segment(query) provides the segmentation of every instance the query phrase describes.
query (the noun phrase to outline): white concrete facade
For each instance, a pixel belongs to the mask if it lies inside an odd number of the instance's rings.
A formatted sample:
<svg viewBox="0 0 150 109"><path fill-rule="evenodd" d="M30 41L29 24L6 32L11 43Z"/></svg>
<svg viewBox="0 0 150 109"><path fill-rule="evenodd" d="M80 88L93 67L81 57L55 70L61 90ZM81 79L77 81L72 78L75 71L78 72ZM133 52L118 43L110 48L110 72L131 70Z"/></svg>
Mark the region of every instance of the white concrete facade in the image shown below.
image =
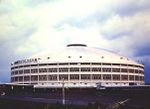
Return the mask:
<svg viewBox="0 0 150 109"><path fill-rule="evenodd" d="M21 84L34 84L34 87L62 87L62 82L64 82L64 86L67 87L73 87L77 88L84 87L84 88L89 87L97 87L98 84L101 84L103 86L123 86L136 85L140 85L144 84L144 65L134 61L126 57L101 49L89 47L85 46L87 45L79 44L69 44L65 49L55 52L47 52L32 56L29 58L24 60L20 60L15 62L11 64L11 81L12 83Z"/></svg>

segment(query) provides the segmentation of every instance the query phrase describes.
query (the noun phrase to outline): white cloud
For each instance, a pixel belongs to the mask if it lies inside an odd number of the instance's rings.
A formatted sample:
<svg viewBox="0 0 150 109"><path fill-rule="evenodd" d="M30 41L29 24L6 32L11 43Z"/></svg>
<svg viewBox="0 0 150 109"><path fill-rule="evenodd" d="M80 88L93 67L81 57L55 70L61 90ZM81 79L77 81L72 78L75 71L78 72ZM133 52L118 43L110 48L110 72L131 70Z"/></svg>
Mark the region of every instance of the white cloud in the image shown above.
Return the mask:
<svg viewBox="0 0 150 109"><path fill-rule="evenodd" d="M22 57L29 56L42 51L54 50L55 49L66 46L66 44L71 43L84 43L90 46L94 46L114 51L124 55L132 57L135 56L136 52L145 46L149 46L150 35L150 18L149 9L150 2L147 0L114 0L110 1L106 0L56 0L21 0L2 0L0 3L0 43L1 47L0 49L2 57L0 58L1 64L3 60L5 64L9 57L9 61L10 61L9 54L16 59ZM149 54L144 56L140 56L144 59L149 59ZM4 53L4 51L7 52L9 53ZM0 68L4 70L4 68ZM2 58L4 57L7 59Z"/></svg>
<svg viewBox="0 0 150 109"><path fill-rule="evenodd" d="M121 53L129 56L133 56L135 55L137 50L142 47L146 45L146 46L150 46L149 44L150 36L149 37L150 31L150 19L149 21L150 15L149 13L146 9L145 11L139 12L132 16L121 16L117 15L113 16L109 19L106 22L101 28L100 30L102 34L103 34L106 39L111 40L109 41L111 44L113 49L115 49ZM126 52L127 51L129 52Z"/></svg>
<svg viewBox="0 0 150 109"><path fill-rule="evenodd" d="M96 25L94 26L89 27L81 29L80 28L72 27L71 26L66 24L67 25L62 25L61 30L56 30L52 28L47 29L35 32L32 36L28 38L24 44L19 47L18 46L17 53L25 54L24 53L29 51L29 49L30 49L35 52L43 50L49 50L56 49L58 47L63 46L61 45L66 46L66 44L71 43L84 43L93 46L101 46L101 48L106 48L108 45L108 41L104 39L102 39L102 37L99 33L98 27Z"/></svg>
<svg viewBox="0 0 150 109"><path fill-rule="evenodd" d="M134 49L131 48L135 43L139 43L148 41L143 38L143 33L149 31L149 15L147 9L135 11L135 13L131 16L124 16L120 15L119 11L124 11L127 9L124 7L133 4L136 6L141 8L146 5L145 0L141 0L137 3L136 0L130 0L124 1L116 0L112 1L98 0L90 1L92 0L66 0L50 2L45 0L43 3L38 4L39 1L36 1L35 5L30 4L31 1L25 0L20 1L12 0L10 2L6 0L3 4L4 5L3 10L9 4L10 9L6 8L6 11L8 11L8 15L3 14L0 18L1 22L0 23L2 28L0 34L0 39L11 39L13 38L21 40L23 39L22 43L17 47L15 52L18 54L23 54L27 52L38 52L38 51L51 49L55 46L63 46L67 43L73 42L77 42L86 43L92 46L99 46L103 48L119 51L122 53L130 48L130 55L134 55ZM69 24L77 21L80 23L85 23L85 27L81 28L79 23L79 26ZM28 31L33 28L35 29L33 33L29 36L25 36ZM102 16L106 16L102 19L105 21L98 20L98 17ZM147 39L149 39L149 36L144 36ZM85 20L90 18L94 20Z"/></svg>

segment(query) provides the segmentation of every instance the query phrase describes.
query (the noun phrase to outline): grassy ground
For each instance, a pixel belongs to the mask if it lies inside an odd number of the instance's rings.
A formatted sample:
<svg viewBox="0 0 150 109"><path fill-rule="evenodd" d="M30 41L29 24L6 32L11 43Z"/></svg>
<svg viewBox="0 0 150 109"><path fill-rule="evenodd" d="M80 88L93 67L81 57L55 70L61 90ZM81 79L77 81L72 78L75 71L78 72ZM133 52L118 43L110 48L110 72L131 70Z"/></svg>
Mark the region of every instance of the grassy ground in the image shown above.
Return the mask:
<svg viewBox="0 0 150 109"><path fill-rule="evenodd" d="M102 104L98 103L94 103L94 104L91 103L87 105L70 105L72 104L68 105L63 105L59 103L52 104L40 103L34 102L24 101L12 100L8 100L0 99L0 109L106 109L106 106Z"/></svg>
<svg viewBox="0 0 150 109"><path fill-rule="evenodd" d="M109 107L105 105L97 102L95 103L90 103L87 105L63 105L59 103L51 104L42 103L34 102L25 101L11 100L0 99L0 109L108 109L112 109L111 106L108 108ZM127 104L125 106L121 106L118 108L112 108L115 109L150 109L150 105L148 105L141 107L131 106Z"/></svg>

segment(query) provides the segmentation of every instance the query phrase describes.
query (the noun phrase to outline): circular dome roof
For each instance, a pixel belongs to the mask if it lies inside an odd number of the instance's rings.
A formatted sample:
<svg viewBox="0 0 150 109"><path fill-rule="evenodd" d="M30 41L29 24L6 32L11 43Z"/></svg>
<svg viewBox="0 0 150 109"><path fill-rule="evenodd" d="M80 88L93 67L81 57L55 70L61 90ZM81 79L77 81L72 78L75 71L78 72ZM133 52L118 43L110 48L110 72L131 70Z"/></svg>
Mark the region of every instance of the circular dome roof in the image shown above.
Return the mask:
<svg viewBox="0 0 150 109"><path fill-rule="evenodd" d="M100 62L117 63L134 64L138 64L138 65L140 64L136 62L132 60L131 60L128 58L117 54L106 50L92 47L88 47L87 45L83 44L70 44L68 45L67 46L67 47L61 50L56 51L42 52L42 53L31 56L30 58L39 58L42 63L43 60L43 62L47 61L54 62Z"/></svg>

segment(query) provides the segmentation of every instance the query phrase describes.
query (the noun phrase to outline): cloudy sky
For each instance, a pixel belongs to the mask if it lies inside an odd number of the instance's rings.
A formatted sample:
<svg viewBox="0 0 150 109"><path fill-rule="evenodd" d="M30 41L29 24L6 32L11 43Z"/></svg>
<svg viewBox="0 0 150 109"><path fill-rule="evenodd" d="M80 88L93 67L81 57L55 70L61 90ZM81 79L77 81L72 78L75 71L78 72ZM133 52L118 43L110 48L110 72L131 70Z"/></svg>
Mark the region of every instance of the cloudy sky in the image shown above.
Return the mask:
<svg viewBox="0 0 150 109"><path fill-rule="evenodd" d="M118 53L119 54L138 60L142 61L145 65L145 78L146 82L150 82L150 0L0 0L0 82L9 82L10 76L10 63L18 59L23 59L39 52L56 49L70 43L82 43L95 47L107 49Z"/></svg>

